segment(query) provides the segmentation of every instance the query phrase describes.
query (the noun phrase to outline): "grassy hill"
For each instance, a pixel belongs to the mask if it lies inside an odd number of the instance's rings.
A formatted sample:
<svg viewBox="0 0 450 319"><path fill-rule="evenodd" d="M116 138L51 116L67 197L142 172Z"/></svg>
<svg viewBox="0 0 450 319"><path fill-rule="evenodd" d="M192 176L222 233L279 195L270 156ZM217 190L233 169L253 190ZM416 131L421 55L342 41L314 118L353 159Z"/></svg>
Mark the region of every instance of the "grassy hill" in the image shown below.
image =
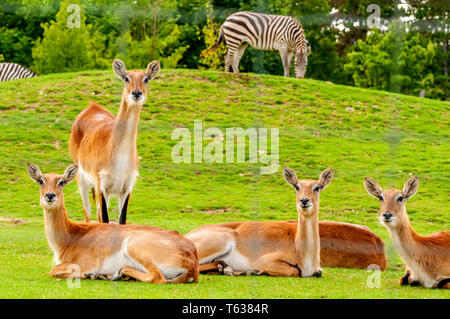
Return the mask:
<svg viewBox="0 0 450 319"><path fill-rule="evenodd" d="M111 71L96 71L51 75L0 84L0 218L16 218L26 222L17 224L0 219L0 297L10 298L281 298L450 298L450 292L399 286L398 279L403 275L404 267L394 248L386 230L378 221L379 203L367 194L363 185L364 175L376 179L385 188L402 188L405 180L413 174L420 177L419 192L406 204L413 227L422 235L449 228L449 117L450 103L384 92L343 86L312 80L248 74L235 75L209 71L177 70L162 70L160 76L150 83L148 100L141 114L138 137L140 172L130 203L128 222L149 224L186 233L201 224L243 220L280 220L297 218L294 191L283 180L281 169L270 175L259 175L261 164L173 163L170 150L178 141L170 140L174 128L184 127L193 132L194 120L202 120L204 128L218 127L223 132L229 127L256 128L278 128L280 136L280 165L292 167L300 178L317 178L322 170L328 167L335 169L335 178L321 196L320 219L350 222L366 225L384 239L389 262L387 271L380 274L380 288L368 288L367 281L371 273L366 271L325 268L323 278L302 279L294 278L202 276L198 284L161 286L131 282L82 281L80 289L69 289L64 281L55 280L48 275L52 265L52 254L45 237L42 210L39 205L38 187L27 176L26 163L31 161L39 165L43 172L62 172L71 162L68 146L71 125L77 114L93 100L117 114L122 92L122 84ZM65 189L66 206L72 219L83 220L82 206L76 183L70 183ZM118 219L117 200L111 201L110 219Z"/></svg>

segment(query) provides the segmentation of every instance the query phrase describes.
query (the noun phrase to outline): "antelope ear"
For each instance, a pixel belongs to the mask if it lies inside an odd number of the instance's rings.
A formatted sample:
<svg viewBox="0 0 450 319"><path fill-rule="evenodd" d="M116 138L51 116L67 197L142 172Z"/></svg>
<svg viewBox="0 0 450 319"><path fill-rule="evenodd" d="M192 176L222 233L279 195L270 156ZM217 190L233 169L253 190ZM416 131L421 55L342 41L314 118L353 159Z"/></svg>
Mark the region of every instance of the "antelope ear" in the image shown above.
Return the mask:
<svg viewBox="0 0 450 319"><path fill-rule="evenodd" d="M123 81L125 81L127 78L127 71L125 65L123 61L119 59L114 59L112 65L113 70L116 75L117 76Z"/></svg>
<svg viewBox="0 0 450 319"><path fill-rule="evenodd" d="M146 74L149 78L151 80L157 76L160 70L160 65L159 61L155 61L157 60L150 62L147 67Z"/></svg>
<svg viewBox="0 0 450 319"><path fill-rule="evenodd" d="M297 180L296 174L293 170L288 167L284 167L283 170L283 175L287 183L294 187L297 191L299 189L298 182L298 178Z"/></svg>
<svg viewBox="0 0 450 319"><path fill-rule="evenodd" d="M408 199L415 195L418 189L419 185L419 180L417 176L412 176L414 177L409 178L404 185L403 190L403 194L404 192L405 199Z"/></svg>
<svg viewBox="0 0 450 319"><path fill-rule="evenodd" d="M41 172L38 166L32 163L28 163L27 166L27 168L29 175L34 181L39 182L42 176Z"/></svg>
<svg viewBox="0 0 450 319"><path fill-rule="evenodd" d="M334 176L334 174L333 170L328 168L322 172L319 178L319 186L321 190L325 189L325 188L332 180Z"/></svg>
<svg viewBox="0 0 450 319"><path fill-rule="evenodd" d="M65 184L69 182L74 179L77 174L78 170L78 166L75 164L73 164L67 168L64 173L64 175L62 179L64 183Z"/></svg>
<svg viewBox="0 0 450 319"><path fill-rule="evenodd" d="M365 187L368 193L373 196L381 200L383 198L382 195L383 190L382 189L378 183L374 180L368 177L365 177L364 182Z"/></svg>

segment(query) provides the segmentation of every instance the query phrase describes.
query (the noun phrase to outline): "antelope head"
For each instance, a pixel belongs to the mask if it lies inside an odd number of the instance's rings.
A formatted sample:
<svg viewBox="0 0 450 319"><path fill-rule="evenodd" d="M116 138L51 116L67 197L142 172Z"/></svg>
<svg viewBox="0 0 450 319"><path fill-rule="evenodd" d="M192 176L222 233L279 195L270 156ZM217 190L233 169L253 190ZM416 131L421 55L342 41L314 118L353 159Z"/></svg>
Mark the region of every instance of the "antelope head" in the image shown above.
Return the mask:
<svg viewBox="0 0 450 319"><path fill-rule="evenodd" d="M149 63L145 72L138 70L127 71L124 62L119 59L115 59L112 64L114 73L124 82L124 86L123 99L125 99L130 106L142 106L146 102L147 94L148 83L157 76L160 70L160 65L158 61L153 61Z"/></svg>
<svg viewBox="0 0 450 319"><path fill-rule="evenodd" d="M40 187L40 204L43 209L47 211L52 210L59 207L64 204L63 197L63 187L75 177L79 168L74 164L70 166L65 170L64 175L60 175L51 173L46 174L42 174L38 166L29 162L27 165L28 172L30 176Z"/></svg>
<svg viewBox="0 0 450 319"><path fill-rule="evenodd" d="M294 187L296 191L296 195L297 211L305 217L309 217L317 214L319 209L319 197L320 193L332 180L334 175L332 169L327 169L322 172L318 180L306 179L308 180L298 180L296 174L292 169L285 167L283 170L283 174L285 179L287 183Z"/></svg>
<svg viewBox="0 0 450 319"><path fill-rule="evenodd" d="M405 205L408 199L412 197L417 192L419 184L419 179L415 176L408 179L404 185L403 190L383 190L376 181L368 177L365 178L364 183L366 189L369 194L379 199L380 201L380 219L382 224L389 228L394 228L401 224L406 225L408 222L408 218Z"/></svg>

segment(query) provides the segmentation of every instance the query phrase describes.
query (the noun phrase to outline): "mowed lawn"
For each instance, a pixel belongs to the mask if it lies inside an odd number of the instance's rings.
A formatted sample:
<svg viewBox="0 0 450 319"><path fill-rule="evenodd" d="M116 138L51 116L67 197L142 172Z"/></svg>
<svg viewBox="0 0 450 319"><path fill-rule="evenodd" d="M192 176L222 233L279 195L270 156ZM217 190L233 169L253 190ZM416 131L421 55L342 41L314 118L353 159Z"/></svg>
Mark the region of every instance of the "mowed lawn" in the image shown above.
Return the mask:
<svg viewBox="0 0 450 319"><path fill-rule="evenodd" d="M399 287L398 280L404 273L405 267L395 251L386 229L378 221L379 202L364 191L363 179L366 175L374 178L385 188L402 188L405 181L413 174L420 177L419 191L407 204L410 220L416 231L424 235L450 228L449 204L450 160L449 114L450 103L383 92L343 86L313 80L249 74L235 75L212 71L172 70L163 69L157 79L151 82L147 102L141 114L138 137L138 150L140 157L140 175L131 198L128 217L128 223L146 224L177 230L184 234L202 224L246 220L275 220L296 219L295 192L283 179L281 167L288 166L295 169L299 178L317 178L322 170L328 167L335 169L335 178L321 195L319 219L357 223L368 226L385 241L389 269L378 274L363 270L325 268L322 278L301 279L297 278L202 276L197 284L175 285L158 285L129 282L81 281L80 288L69 288L65 280L52 279L48 274L54 262L45 235L38 186L27 176L26 163L31 161L40 166L41 171L62 173L71 162L68 147L71 125L78 113L93 100L116 114L121 100L123 84L110 70L51 75L0 84L0 219L0 243L0 298L450 298L450 292L412 287ZM171 156L172 147L179 141L171 140L173 129L185 127L193 133L194 120L202 120L204 129L216 127L225 132L225 128L278 128L280 137L280 168L275 174L260 175L261 163L173 163ZM75 181L65 187L65 202L71 219L81 221L83 217L81 200ZM118 219L117 200L113 199L109 218ZM12 223L7 218L21 219L26 223Z"/></svg>

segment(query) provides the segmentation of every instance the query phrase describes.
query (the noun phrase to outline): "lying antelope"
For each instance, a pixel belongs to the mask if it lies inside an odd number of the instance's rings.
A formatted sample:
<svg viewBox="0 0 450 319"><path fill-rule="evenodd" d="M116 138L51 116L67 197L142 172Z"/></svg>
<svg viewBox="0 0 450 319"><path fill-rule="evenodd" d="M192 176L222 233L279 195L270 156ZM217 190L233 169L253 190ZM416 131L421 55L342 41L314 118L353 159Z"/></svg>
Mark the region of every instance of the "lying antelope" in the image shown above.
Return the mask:
<svg viewBox="0 0 450 319"><path fill-rule="evenodd" d="M365 187L369 194L379 199L381 206L381 223L385 225L392 239L395 248L406 265L407 269L405 274L400 281L401 285L423 286L427 288L439 288L450 289L450 231L443 231L427 236L422 236L416 233L410 224L405 205L406 202L417 192L419 184L419 179L415 176L408 179L404 185L403 191L397 190L383 190L377 182L370 178L366 177L364 181Z"/></svg>
<svg viewBox="0 0 450 319"><path fill-rule="evenodd" d="M294 171L285 167L283 171L285 180L295 188L298 217L296 221L255 222L257 221L235 222L212 225L204 225L192 231L185 236L196 244L199 255L201 272L218 271L227 275L248 274L265 274L275 276L297 276L302 277L321 276L320 265L327 267L365 268L373 264L378 265L380 269L384 270L386 266L386 258L384 252L384 245L380 238L365 227L345 223L329 222L318 222L319 200L319 195L331 181L334 173L329 169L322 172L318 180L298 180Z"/></svg>
<svg viewBox="0 0 450 319"><path fill-rule="evenodd" d="M63 186L72 180L76 176L78 168L74 164L65 170L64 175L51 174L42 174L36 165L29 163L27 167L30 177L40 185L40 203L44 211L45 229L48 241L53 251L55 259L57 265L51 270L51 277L68 278L78 277L82 278L115 280L131 278L139 281L155 283L181 283L198 281L198 259L196 250L194 245L176 231L170 231L151 226L110 224L102 223L75 223L68 219L64 203ZM72 273L76 269L80 269L78 274Z"/></svg>
<svg viewBox="0 0 450 319"><path fill-rule="evenodd" d="M80 113L73 124L69 144L70 153L75 163L79 166L78 181L84 209L85 221L89 222L91 218L91 209L89 199L89 190L92 189L94 199L97 194L97 217L100 222L109 223L108 208L110 195L119 195L119 224L125 224L130 195L136 178L138 174L138 159L136 143L137 128L140 113L147 96L147 90L149 81L156 77L160 69L159 61L154 61L148 64L146 72L136 70L127 72L124 63L116 58L113 62L113 69L115 73L125 84L118 116L114 117L113 113L92 102L89 107Z"/></svg>

